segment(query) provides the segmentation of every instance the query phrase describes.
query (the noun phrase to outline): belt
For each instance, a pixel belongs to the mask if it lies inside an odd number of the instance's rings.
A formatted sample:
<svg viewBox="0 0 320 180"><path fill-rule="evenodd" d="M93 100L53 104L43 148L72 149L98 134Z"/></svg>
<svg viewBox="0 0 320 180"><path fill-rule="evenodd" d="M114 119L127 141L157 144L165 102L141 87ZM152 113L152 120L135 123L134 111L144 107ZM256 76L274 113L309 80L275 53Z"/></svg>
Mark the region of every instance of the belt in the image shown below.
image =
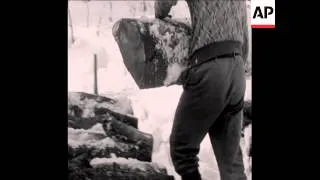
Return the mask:
<svg viewBox="0 0 320 180"><path fill-rule="evenodd" d="M185 71L182 72L178 80L177 84L185 84L183 83L187 76L189 70L196 66L200 65L206 62L214 60L220 58L230 57L234 57L238 55L241 55L242 51L242 44L238 41L233 41L227 40L229 41L223 41L212 43L195 51L189 58L188 67Z"/></svg>
<svg viewBox="0 0 320 180"><path fill-rule="evenodd" d="M223 41L212 43L201 48L197 50L190 56L188 64L190 68L204 63L213 60L220 58L228 57L232 57L243 54L242 53L242 46L241 42L228 40L229 41Z"/></svg>

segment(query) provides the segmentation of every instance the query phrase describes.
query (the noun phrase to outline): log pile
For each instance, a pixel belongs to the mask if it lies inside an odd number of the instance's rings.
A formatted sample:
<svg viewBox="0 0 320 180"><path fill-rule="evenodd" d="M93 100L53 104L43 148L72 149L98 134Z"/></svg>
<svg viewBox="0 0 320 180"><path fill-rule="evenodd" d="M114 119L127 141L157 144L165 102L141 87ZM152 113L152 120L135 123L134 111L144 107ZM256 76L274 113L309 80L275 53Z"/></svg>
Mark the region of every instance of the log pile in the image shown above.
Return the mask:
<svg viewBox="0 0 320 180"><path fill-rule="evenodd" d="M245 101L244 105L244 109L243 111L244 115L243 124L243 129L249 125L252 124L252 102L250 101Z"/></svg>
<svg viewBox="0 0 320 180"><path fill-rule="evenodd" d="M68 174L69 180L85 180L89 179L93 180L108 179L122 179L131 180L135 179L166 180L173 180L173 176L169 176L165 168L157 164L152 162L152 158L153 139L152 135L137 130L138 120L127 112L123 112L122 107L119 107L117 101L113 99L80 92L68 93Z"/></svg>

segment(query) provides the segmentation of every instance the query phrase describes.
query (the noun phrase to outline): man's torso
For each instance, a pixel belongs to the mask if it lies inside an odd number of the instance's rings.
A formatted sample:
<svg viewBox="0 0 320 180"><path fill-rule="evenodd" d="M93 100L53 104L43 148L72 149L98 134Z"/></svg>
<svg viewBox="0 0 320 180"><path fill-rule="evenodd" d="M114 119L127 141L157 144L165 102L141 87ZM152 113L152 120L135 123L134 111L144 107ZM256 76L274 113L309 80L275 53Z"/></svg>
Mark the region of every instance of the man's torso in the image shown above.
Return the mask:
<svg viewBox="0 0 320 180"><path fill-rule="evenodd" d="M199 49L211 43L227 40L234 40L239 41L243 43L244 39L244 35L247 24L247 19L246 0L186 0L188 4L190 12L192 24L192 29L193 33L191 38L190 47L189 51L190 55Z"/></svg>

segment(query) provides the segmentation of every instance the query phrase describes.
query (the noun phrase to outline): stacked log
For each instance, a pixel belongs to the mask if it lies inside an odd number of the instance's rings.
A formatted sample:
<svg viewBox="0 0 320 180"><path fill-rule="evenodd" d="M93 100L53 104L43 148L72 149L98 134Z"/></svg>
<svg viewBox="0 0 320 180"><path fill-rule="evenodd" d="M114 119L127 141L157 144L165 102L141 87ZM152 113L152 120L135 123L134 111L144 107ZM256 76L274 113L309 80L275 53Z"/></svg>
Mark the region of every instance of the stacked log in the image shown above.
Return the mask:
<svg viewBox="0 0 320 180"><path fill-rule="evenodd" d="M245 101L244 106L243 112L244 114L243 125L243 129L249 125L252 124L252 102L250 101Z"/></svg>
<svg viewBox="0 0 320 180"><path fill-rule="evenodd" d="M122 179L131 180L135 179L166 180L173 180L173 177L168 175L166 169L157 164L152 162L152 157L153 139L152 135L142 132L137 129L138 119L129 114L123 114L121 107L117 107L117 101L113 99L101 96L78 92L69 93L68 102L68 174L69 180L85 180L90 179L94 180L109 179Z"/></svg>

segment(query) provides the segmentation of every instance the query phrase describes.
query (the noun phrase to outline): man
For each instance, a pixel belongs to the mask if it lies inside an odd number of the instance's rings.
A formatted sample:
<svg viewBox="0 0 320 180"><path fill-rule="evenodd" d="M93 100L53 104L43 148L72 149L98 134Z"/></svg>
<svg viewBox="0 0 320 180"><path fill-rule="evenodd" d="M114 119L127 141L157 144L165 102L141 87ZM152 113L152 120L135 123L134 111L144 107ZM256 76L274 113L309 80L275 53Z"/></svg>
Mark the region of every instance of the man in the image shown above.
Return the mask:
<svg viewBox="0 0 320 180"><path fill-rule="evenodd" d="M210 138L219 169L221 180L245 180L244 168L240 143L242 120L242 114L245 89L245 70L244 65L247 59L248 49L247 13L245 0L186 0L190 11L193 32L190 44L190 50L189 67L181 76L181 80L184 90L177 108L170 138L170 148L172 161L176 171L182 178L182 180L200 180L201 178L198 167L198 156L200 145L206 134L209 133ZM177 0L157 0L155 3L155 17L162 19L167 18L172 6L176 5Z"/></svg>

